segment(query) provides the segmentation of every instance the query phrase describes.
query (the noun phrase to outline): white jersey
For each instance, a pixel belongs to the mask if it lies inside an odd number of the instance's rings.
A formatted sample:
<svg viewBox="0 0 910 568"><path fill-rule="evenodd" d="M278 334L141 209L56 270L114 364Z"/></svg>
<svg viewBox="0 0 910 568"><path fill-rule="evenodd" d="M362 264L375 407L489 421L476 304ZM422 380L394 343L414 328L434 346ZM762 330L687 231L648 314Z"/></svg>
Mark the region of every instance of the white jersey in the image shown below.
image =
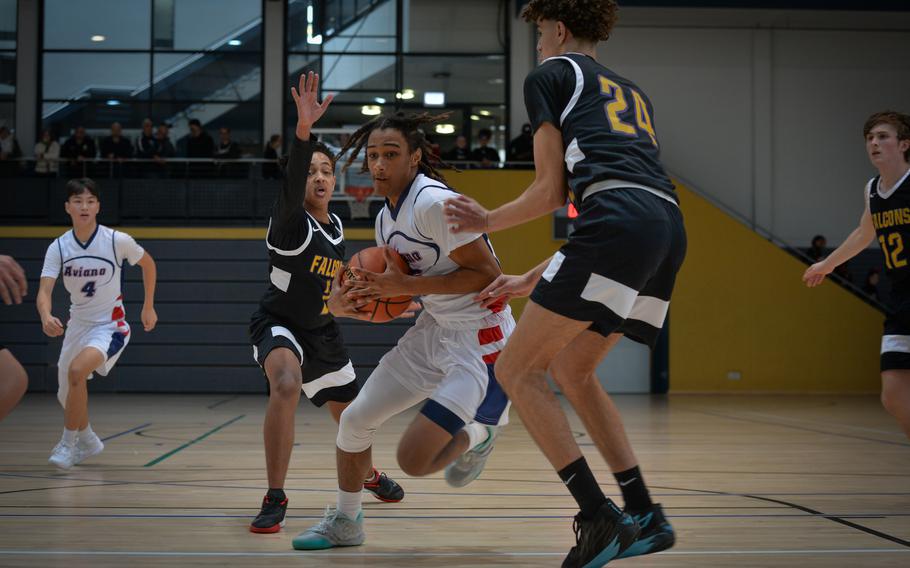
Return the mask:
<svg viewBox="0 0 910 568"><path fill-rule="evenodd" d="M134 266L146 252L128 235L99 224L92 236L85 245L77 239L73 230L68 231L53 241L47 249L41 277L58 278L62 273L64 285L71 297L70 318L79 322L93 324L108 323L125 319L121 291L122 266L124 259Z"/></svg>
<svg viewBox="0 0 910 568"><path fill-rule="evenodd" d="M435 276L448 274L458 269L459 265L449 258L451 252L479 238L484 238L492 253L492 247L484 233L454 233L449 230L444 211L444 201L458 194L440 182L419 173L411 184L401 195L395 208L388 202L376 218L376 240L378 245L387 245L397 251L408 264L413 275ZM509 308L494 310L483 308L473 300L475 293L463 294L432 294L421 297L424 310L443 327L454 329L482 328L495 323L509 313Z"/></svg>

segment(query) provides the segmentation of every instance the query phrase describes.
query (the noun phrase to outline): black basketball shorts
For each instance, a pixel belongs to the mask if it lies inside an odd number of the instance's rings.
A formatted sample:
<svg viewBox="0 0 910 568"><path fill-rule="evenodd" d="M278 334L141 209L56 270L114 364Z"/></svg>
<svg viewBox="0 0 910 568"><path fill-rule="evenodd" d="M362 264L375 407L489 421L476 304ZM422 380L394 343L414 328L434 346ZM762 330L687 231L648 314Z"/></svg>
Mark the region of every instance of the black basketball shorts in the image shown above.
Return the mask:
<svg viewBox="0 0 910 568"><path fill-rule="evenodd" d="M564 246L556 253L531 295L531 300L550 311L575 320L592 322L590 329L605 336L617 332L653 348L665 320L677 273L685 257L687 242L682 215L676 203L640 188L617 187L587 195L580 205L575 229Z"/></svg>
<svg viewBox="0 0 910 568"><path fill-rule="evenodd" d="M263 370L266 358L273 349L283 347L290 349L299 359L302 372L302 389L306 397L317 406L322 406L326 401L349 402L355 398L359 391L356 375L337 323L333 321L323 327L310 330L296 329L292 326L269 314L258 310L252 316L249 330L253 351L253 357Z"/></svg>
<svg viewBox="0 0 910 568"><path fill-rule="evenodd" d="M882 339L880 365L881 371L894 370L905 370L910 369L910 299L895 298L897 307L895 312L888 314L885 321Z"/></svg>

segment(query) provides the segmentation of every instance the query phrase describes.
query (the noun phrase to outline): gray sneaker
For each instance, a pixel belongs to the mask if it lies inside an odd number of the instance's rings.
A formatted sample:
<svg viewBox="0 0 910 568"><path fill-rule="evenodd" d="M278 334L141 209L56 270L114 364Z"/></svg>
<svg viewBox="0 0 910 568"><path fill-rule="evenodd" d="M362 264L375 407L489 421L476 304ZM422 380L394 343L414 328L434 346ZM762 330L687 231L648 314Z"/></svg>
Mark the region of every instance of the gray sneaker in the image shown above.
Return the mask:
<svg viewBox="0 0 910 568"><path fill-rule="evenodd" d="M316 525L300 534L293 539L293 548L297 550L318 550L344 546L356 546L362 544L366 538L363 529L363 514L362 509L354 520L332 507L328 506L325 511L324 518Z"/></svg>
<svg viewBox="0 0 910 568"><path fill-rule="evenodd" d="M486 462L493 449L494 443L499 432L499 428L486 425L488 436L486 440L463 454L446 467L444 476L448 484L454 487L464 487L477 478L483 470Z"/></svg>

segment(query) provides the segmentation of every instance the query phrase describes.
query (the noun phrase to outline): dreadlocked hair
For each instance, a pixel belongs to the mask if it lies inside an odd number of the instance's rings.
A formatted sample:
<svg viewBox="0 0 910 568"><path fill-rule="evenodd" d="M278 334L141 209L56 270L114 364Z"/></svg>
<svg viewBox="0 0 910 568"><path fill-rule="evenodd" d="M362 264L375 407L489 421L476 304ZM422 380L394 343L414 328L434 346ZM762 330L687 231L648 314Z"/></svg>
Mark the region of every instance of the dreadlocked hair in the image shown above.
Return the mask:
<svg viewBox="0 0 910 568"><path fill-rule="evenodd" d="M393 129L399 131L406 140L409 153L414 153L417 149L421 149L422 155L418 167L419 172L438 181L445 183L445 178L436 168L442 168L459 170L442 160L434 152L421 127L439 122L448 118L452 114L448 112L435 115L425 112L406 115L400 111L391 115L379 116L365 124L352 134L335 159L340 161L346 153L350 153L341 170L347 170L367 143L370 135L374 130ZM359 173L368 173L368 160L365 156Z"/></svg>

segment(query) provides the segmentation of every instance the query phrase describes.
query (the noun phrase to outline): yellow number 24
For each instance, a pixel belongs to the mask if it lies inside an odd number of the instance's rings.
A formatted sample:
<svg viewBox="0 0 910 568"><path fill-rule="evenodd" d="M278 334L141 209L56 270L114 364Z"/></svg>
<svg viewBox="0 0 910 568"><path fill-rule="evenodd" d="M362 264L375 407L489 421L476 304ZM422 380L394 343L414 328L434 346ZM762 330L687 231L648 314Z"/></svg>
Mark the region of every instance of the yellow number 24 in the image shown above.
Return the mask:
<svg viewBox="0 0 910 568"><path fill-rule="evenodd" d="M606 77L598 75L601 94L613 99L604 106L612 131L629 136L638 136L638 132L634 126L623 121L619 116L628 110L628 104L625 93L620 85ZM629 89L632 95L636 125L648 134L653 144L658 145L654 128L647 106L641 94L634 90Z"/></svg>

